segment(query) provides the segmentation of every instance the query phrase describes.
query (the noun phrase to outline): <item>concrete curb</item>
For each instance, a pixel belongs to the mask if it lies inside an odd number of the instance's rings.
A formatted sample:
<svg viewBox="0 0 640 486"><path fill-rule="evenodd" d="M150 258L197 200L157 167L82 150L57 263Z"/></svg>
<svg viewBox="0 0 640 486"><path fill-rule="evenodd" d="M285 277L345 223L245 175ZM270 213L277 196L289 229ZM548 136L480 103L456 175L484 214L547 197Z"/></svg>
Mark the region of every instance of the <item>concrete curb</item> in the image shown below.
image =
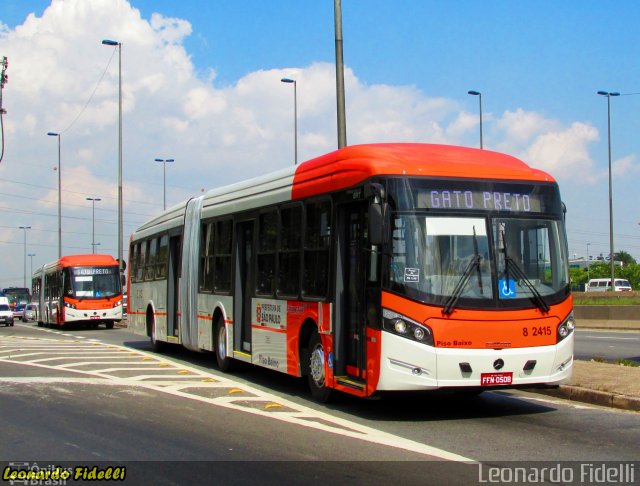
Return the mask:
<svg viewBox="0 0 640 486"><path fill-rule="evenodd" d="M640 398L615 393L589 389L571 385L562 385L557 388L536 390L536 392L547 395L570 400L621 409L640 412Z"/></svg>

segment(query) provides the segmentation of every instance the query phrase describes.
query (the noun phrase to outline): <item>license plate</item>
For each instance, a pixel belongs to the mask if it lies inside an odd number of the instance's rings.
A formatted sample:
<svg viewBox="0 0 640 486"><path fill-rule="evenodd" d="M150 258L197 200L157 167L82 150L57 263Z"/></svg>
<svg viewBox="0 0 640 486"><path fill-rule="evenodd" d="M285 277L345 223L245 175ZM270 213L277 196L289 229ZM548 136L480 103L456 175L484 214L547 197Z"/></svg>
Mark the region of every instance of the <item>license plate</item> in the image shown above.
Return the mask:
<svg viewBox="0 0 640 486"><path fill-rule="evenodd" d="M101 318L98 316L90 316L90 319L93 320L98 320Z"/></svg>
<svg viewBox="0 0 640 486"><path fill-rule="evenodd" d="M512 372L500 372L496 373L481 373L481 386L491 386L512 385Z"/></svg>

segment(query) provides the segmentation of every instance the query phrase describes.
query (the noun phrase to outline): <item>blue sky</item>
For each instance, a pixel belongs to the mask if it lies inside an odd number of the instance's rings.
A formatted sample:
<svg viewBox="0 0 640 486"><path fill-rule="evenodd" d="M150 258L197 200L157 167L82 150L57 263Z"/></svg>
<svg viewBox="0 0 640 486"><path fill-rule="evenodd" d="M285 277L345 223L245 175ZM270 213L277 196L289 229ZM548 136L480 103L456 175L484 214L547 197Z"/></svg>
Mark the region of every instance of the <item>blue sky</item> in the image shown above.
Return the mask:
<svg viewBox="0 0 640 486"><path fill-rule="evenodd" d="M0 286L22 282L22 232L14 227L31 224L29 252L35 253L34 266L52 259L57 255L57 179L51 167L57 163L54 142L45 133L67 129L96 88L92 101L63 136L63 253L90 251L91 215L86 195L104 198L96 207L96 224L102 251L115 253L114 143L117 129L116 98L117 68L110 49L100 45L100 39L113 38L123 41L125 234L162 209L162 167L152 165L155 157L176 158L168 169L167 203L181 201L202 190L291 164L291 90L278 79L293 75L298 81L300 159L304 160L336 148L333 1L238 1L3 0L0 6L0 54L9 57L9 83L4 91L6 154L0 168L0 264L11 271L0 273ZM600 89L628 94L612 100L615 247L640 259L640 230L636 196L640 165L637 131L640 103L640 60L637 30L640 6L637 1L519 1L343 0L344 57L347 70L347 142L416 141L478 146L477 99L466 94L471 89L483 92L485 148L509 153L556 176L568 208L569 253L584 256L608 253L607 136L607 100L595 94Z"/></svg>

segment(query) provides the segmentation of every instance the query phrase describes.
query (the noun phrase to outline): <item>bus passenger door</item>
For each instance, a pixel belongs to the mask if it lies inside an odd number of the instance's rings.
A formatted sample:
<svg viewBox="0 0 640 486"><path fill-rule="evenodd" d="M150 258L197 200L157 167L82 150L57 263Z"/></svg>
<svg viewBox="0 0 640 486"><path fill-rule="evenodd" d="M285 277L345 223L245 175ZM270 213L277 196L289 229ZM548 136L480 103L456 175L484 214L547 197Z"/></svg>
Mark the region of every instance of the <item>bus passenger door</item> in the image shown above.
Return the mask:
<svg viewBox="0 0 640 486"><path fill-rule="evenodd" d="M179 326L178 306L179 296L180 268L181 244L181 236L174 236L170 238L169 245L167 284L167 305L166 309L167 315L167 336L178 336Z"/></svg>
<svg viewBox="0 0 640 486"><path fill-rule="evenodd" d="M253 274L254 242L254 220L236 222L236 249L234 307L234 349L247 353L251 353L251 320L252 316L251 305L254 278Z"/></svg>
<svg viewBox="0 0 640 486"><path fill-rule="evenodd" d="M366 357L365 353L366 345L366 309L368 308L366 287L367 263L366 240L365 235L367 208L367 202L343 205L339 207L338 218L338 227L340 231L338 245L339 265L337 275L338 280L336 288L338 293L336 300L338 304L336 330L336 377L345 376L363 386L366 378Z"/></svg>

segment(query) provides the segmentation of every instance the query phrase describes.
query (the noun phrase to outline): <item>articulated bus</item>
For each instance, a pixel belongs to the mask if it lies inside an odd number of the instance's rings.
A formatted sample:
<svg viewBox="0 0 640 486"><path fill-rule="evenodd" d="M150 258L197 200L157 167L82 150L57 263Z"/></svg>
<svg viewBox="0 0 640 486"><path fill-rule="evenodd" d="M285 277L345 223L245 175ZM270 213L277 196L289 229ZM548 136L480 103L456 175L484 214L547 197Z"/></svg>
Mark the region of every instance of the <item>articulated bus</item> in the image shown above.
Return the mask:
<svg viewBox="0 0 640 486"><path fill-rule="evenodd" d="M173 342L196 351L214 351L219 368L226 371L238 360L307 379L313 396L323 402L334 389L366 398L383 391L449 389L474 393L493 388L555 385L569 381L573 364L573 304L570 292L564 207L554 178L510 156L484 150L429 144L374 144L347 147L282 171L217 189L171 208L138 229L131 237L128 315L131 330L150 337L154 350Z"/></svg>
<svg viewBox="0 0 640 486"><path fill-rule="evenodd" d="M32 280L34 301L39 303L38 326L53 325L62 327L69 323L84 324L96 327L103 323L107 329L112 329L115 323L123 319L123 299L118 261L109 255L89 254L86 255L69 255L44 265L35 271Z"/></svg>

